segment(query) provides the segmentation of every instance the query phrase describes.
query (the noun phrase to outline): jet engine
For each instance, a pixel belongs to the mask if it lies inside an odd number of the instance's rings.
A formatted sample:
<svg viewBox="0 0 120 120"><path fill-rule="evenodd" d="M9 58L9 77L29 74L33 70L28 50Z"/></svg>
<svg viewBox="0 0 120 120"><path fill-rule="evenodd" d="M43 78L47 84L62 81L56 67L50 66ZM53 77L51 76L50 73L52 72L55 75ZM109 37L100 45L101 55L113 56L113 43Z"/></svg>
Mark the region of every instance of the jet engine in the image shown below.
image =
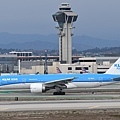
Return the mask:
<svg viewBox="0 0 120 120"><path fill-rule="evenodd" d="M32 83L30 86L31 93L39 93L46 92L45 86L41 83Z"/></svg>

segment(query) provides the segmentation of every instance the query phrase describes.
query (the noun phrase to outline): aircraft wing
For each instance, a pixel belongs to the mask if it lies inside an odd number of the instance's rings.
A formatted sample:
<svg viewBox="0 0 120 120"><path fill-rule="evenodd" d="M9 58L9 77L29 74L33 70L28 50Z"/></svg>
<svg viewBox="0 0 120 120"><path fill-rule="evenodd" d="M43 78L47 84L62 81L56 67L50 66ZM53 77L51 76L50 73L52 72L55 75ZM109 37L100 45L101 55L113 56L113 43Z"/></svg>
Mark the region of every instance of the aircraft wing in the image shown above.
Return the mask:
<svg viewBox="0 0 120 120"><path fill-rule="evenodd" d="M72 77L70 78L60 79L47 82L45 82L45 85L60 85L67 84L76 78L77 77Z"/></svg>

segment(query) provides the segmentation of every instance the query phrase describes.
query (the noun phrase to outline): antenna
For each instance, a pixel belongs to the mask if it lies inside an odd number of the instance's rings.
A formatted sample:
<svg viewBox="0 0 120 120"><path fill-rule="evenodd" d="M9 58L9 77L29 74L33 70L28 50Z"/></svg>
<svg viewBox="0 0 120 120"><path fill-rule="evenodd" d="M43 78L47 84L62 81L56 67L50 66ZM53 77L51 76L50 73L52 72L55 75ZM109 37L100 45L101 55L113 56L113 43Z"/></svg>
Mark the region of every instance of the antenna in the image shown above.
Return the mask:
<svg viewBox="0 0 120 120"><path fill-rule="evenodd" d="M67 0L65 0L66 2L67 4Z"/></svg>
<svg viewBox="0 0 120 120"><path fill-rule="evenodd" d="M63 4L64 2L67 3L68 3L68 0L64 0Z"/></svg>

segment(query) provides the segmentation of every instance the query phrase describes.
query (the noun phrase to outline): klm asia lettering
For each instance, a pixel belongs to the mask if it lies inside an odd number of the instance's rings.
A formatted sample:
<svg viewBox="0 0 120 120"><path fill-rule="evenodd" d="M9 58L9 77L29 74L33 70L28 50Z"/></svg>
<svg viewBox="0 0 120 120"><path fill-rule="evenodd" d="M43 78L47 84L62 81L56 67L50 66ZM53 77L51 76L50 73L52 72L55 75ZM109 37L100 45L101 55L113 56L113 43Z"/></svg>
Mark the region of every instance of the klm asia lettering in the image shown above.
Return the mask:
<svg viewBox="0 0 120 120"><path fill-rule="evenodd" d="M17 81L19 79L17 78L2 78L2 81Z"/></svg>
<svg viewBox="0 0 120 120"><path fill-rule="evenodd" d="M120 64L114 64L114 66L116 69L120 69Z"/></svg>

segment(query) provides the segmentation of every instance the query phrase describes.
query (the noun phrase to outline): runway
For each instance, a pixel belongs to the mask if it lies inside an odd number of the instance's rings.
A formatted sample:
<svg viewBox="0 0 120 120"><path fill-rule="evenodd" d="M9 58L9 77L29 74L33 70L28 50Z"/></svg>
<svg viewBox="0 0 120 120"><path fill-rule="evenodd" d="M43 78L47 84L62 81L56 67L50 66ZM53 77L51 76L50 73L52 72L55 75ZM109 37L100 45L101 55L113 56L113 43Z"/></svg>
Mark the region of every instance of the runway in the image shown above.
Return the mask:
<svg viewBox="0 0 120 120"><path fill-rule="evenodd" d="M99 92L95 92L95 94L93 94L90 92L85 92L79 93L81 92L75 93L66 93L66 95L62 95L56 96L52 95L52 92L47 93L43 93L37 94L29 93L21 92L23 93L18 93L11 91L2 91L4 92L0 92L0 112L4 112L9 111L7 112L14 111L34 111L53 110L90 110L99 109L97 110L106 109L119 109L120 107L120 92ZM17 100L15 99L18 98Z"/></svg>
<svg viewBox="0 0 120 120"><path fill-rule="evenodd" d="M93 109L116 109L120 108L120 99L116 100L68 100L52 101L24 101L4 102L0 102L0 111L27 111L44 110L76 110Z"/></svg>

